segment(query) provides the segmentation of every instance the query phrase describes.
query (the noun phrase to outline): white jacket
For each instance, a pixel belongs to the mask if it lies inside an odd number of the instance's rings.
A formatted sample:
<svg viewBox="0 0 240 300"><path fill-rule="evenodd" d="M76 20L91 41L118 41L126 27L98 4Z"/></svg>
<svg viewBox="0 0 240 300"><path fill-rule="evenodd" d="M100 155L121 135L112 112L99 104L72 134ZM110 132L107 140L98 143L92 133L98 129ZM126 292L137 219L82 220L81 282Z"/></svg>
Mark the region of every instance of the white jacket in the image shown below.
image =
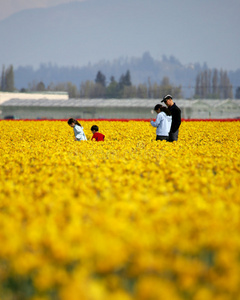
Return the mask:
<svg viewBox="0 0 240 300"><path fill-rule="evenodd" d="M84 133L83 129L84 128L78 125L75 125L73 129L74 129L74 133L75 137L78 141L87 140L87 139Z"/></svg>
<svg viewBox="0 0 240 300"><path fill-rule="evenodd" d="M160 112L157 116L156 121L151 121L151 125L154 127L157 127L156 131L156 135L164 136L168 136L171 126L172 120L172 116L167 116L165 112Z"/></svg>

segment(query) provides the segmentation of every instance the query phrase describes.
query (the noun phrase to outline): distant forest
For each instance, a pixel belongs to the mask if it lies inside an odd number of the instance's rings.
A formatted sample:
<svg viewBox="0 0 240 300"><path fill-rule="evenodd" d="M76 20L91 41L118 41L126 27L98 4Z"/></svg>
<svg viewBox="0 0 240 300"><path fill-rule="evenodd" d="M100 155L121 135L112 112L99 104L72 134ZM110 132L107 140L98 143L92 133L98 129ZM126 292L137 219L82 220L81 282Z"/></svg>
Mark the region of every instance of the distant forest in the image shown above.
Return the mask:
<svg viewBox="0 0 240 300"><path fill-rule="evenodd" d="M120 58L111 62L107 61L102 61L93 65L89 63L86 67L60 67L56 65L48 64L43 64L36 70L32 67L28 66L24 67L22 66L13 71L13 66L2 67L0 90L5 91L9 90L27 91L67 91L70 98L160 98L167 93L172 93L175 98L201 98L217 99L235 98L240 99L240 70L227 72L223 70L209 69L207 65L193 64L185 66L172 56L168 57L163 56L161 61L153 59L147 51L141 58Z"/></svg>

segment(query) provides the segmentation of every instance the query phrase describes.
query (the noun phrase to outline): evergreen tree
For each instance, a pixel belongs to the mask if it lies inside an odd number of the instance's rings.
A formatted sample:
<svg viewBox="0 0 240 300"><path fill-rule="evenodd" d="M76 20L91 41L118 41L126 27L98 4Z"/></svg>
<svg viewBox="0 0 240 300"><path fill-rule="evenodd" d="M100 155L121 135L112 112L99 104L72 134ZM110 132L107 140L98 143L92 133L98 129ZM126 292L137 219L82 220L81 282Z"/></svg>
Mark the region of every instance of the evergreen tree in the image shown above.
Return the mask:
<svg viewBox="0 0 240 300"><path fill-rule="evenodd" d="M132 85L131 81L131 77L130 72L128 69L125 75L123 73L120 77L118 85L118 94L119 98L123 98L124 88L125 87L130 86Z"/></svg>
<svg viewBox="0 0 240 300"><path fill-rule="evenodd" d="M106 97L109 98L118 98L119 94L118 96L118 84L114 77L115 76L111 76L109 85L108 86L106 92Z"/></svg>
<svg viewBox="0 0 240 300"><path fill-rule="evenodd" d="M123 90L125 79L124 75L122 74L120 77L118 84L119 89L120 91Z"/></svg>
<svg viewBox="0 0 240 300"><path fill-rule="evenodd" d="M6 87L5 78L5 67L4 64L2 68L1 83L0 90L3 91L5 91Z"/></svg>
<svg viewBox="0 0 240 300"><path fill-rule="evenodd" d="M5 73L5 90L9 92L13 92L15 90L14 83L14 74L13 67L11 64L7 69Z"/></svg>
<svg viewBox="0 0 240 300"><path fill-rule="evenodd" d="M235 97L236 99L240 99L240 85L238 88L237 86Z"/></svg>
<svg viewBox="0 0 240 300"><path fill-rule="evenodd" d="M39 91L45 91L45 86L43 82L42 81L38 83L36 87L36 90Z"/></svg>
<svg viewBox="0 0 240 300"><path fill-rule="evenodd" d="M124 77L124 86L131 86L132 85L131 81L131 77L130 72L128 69Z"/></svg>
<svg viewBox="0 0 240 300"><path fill-rule="evenodd" d="M102 85L104 88L106 85L106 79L105 75L100 72L102 71L98 71L97 75L96 76L95 83L98 84Z"/></svg>

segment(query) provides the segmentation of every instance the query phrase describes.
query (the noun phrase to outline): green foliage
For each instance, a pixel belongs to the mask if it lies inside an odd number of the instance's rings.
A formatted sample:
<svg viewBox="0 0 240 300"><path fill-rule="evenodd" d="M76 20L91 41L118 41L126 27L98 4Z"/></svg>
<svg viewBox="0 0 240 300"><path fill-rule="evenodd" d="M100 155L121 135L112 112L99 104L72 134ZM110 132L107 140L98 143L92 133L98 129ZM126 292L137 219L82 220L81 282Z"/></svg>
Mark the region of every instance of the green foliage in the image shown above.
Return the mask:
<svg viewBox="0 0 240 300"><path fill-rule="evenodd" d="M68 82L67 85L67 91L70 99L71 98L77 98L77 87L73 84L70 82Z"/></svg>
<svg viewBox="0 0 240 300"><path fill-rule="evenodd" d="M112 76L111 76L109 85L108 86L106 90L106 98L118 98L118 84L114 77Z"/></svg>
<svg viewBox="0 0 240 300"><path fill-rule="evenodd" d="M128 69L127 72L121 75L118 82L117 82L113 76L111 76L109 85L105 86L103 83L105 82L105 77L99 70L95 79L95 83L91 81L87 81L81 84L80 89L80 98L119 98L123 99L140 98L144 99L151 98L162 98L166 94L170 93L174 95L174 98L180 98L182 95L181 90L181 86L176 87L171 84L168 77L163 78L160 84L154 83L152 86L150 82L147 84L140 84L136 86L132 85L131 79L131 75Z"/></svg>
<svg viewBox="0 0 240 300"><path fill-rule="evenodd" d="M38 83L36 88L38 92L39 91L45 91L45 86L43 82L42 81Z"/></svg>
<svg viewBox="0 0 240 300"><path fill-rule="evenodd" d="M236 97L236 99L240 99L240 87L238 87L236 91L235 99Z"/></svg>
<svg viewBox="0 0 240 300"><path fill-rule="evenodd" d="M98 71L97 75L96 76L95 83L100 85L104 87L106 86L106 79L105 75L100 72L102 71Z"/></svg>
<svg viewBox="0 0 240 300"><path fill-rule="evenodd" d="M2 67L1 83L1 87L0 89L3 91L9 92L13 92L15 90L14 83L14 72L13 67L11 64L5 71L5 66Z"/></svg>
<svg viewBox="0 0 240 300"><path fill-rule="evenodd" d="M170 93L174 95L174 98L178 98L182 97L181 86L176 87L171 84L168 77L164 76L160 84L157 83L151 84L150 79L148 83L141 83L137 85L132 85L130 70L127 70L126 73L121 75L118 82L115 80L114 76L111 76L109 85L106 84L106 76L100 71L98 71L96 76L95 81L88 80L81 83L79 92L76 86L71 82L59 83L57 84L51 83L46 87L43 81L37 82L34 80L28 84L28 89L21 89L21 92L32 91L64 91L68 92L69 98L108 98L106 99L115 98L123 99L140 98L144 99L151 98L158 99L163 97L163 95ZM1 90L10 92L14 91L14 76L13 67L11 66L5 70L3 65L1 80Z"/></svg>

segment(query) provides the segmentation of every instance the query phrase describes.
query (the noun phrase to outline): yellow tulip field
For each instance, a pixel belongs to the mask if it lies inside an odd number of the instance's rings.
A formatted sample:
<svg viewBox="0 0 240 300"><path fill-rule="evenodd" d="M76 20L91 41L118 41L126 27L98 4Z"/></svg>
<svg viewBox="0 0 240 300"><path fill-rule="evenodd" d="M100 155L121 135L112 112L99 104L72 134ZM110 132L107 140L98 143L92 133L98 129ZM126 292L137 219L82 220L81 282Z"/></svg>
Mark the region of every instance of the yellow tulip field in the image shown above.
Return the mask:
<svg viewBox="0 0 240 300"><path fill-rule="evenodd" d="M0 300L214 300L240 300L240 122L200 121L181 122L178 142L155 141L155 130L148 121L80 121L89 141L75 142L73 130L65 121L0 121ZM99 131L106 136L104 142L91 141L92 134L90 129L92 125L99 125Z"/></svg>

